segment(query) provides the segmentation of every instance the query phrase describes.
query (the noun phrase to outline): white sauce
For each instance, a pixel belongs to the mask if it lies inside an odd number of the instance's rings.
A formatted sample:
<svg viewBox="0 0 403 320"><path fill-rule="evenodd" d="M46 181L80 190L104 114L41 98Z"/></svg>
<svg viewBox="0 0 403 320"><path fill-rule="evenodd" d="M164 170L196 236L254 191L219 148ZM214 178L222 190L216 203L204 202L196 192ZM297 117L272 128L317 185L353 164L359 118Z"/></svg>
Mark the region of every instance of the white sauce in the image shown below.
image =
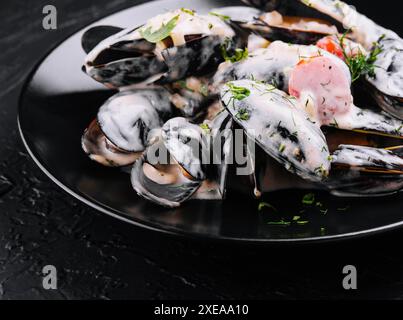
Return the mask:
<svg viewBox="0 0 403 320"><path fill-rule="evenodd" d="M100 108L97 119L102 130L109 140L113 142L118 147L124 150L137 152L145 149L143 138L148 139L142 135L146 134L148 130L155 129L161 127L163 123L158 112L170 112L170 106L169 99L165 99L156 92L146 90L137 92L126 91L119 93L112 97ZM140 122L144 123L146 132L139 126Z"/></svg>
<svg viewBox="0 0 403 320"><path fill-rule="evenodd" d="M354 167L374 167L382 169L382 168L391 170L396 168L396 166L403 166L403 159L389 151L382 149L361 146L347 145L341 145L334 155L333 160L334 163L348 165ZM378 163L381 161L382 165Z"/></svg>

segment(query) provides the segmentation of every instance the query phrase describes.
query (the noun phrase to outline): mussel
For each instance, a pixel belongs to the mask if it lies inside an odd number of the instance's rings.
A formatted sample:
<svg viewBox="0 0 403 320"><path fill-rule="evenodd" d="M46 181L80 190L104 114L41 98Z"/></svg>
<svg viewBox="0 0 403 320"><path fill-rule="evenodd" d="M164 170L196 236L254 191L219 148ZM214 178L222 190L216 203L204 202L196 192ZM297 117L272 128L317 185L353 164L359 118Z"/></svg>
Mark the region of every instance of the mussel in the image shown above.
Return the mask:
<svg viewBox="0 0 403 320"><path fill-rule="evenodd" d="M138 159L146 148L149 140L157 129L162 127L164 122L172 113L172 108L169 99L168 92L162 89L154 89L156 90L128 91L124 91L116 94L106 101L99 111L97 117L89 126L86 130L82 138L82 147L92 160L104 165L113 167L130 165Z"/></svg>
<svg viewBox="0 0 403 320"><path fill-rule="evenodd" d="M364 146L340 145L334 153L330 153L329 146L321 129L321 123L313 121L299 100L294 97L290 96L270 85L251 80L239 80L227 83L222 92L222 101L236 122L240 124L248 136L256 142L270 157L274 159L289 171L297 174L304 179L320 184L336 193L355 195L372 194L380 193L381 185L390 187L383 191L389 193L400 190L403 170L403 160L400 155L391 150ZM368 179L367 174L373 174L372 178Z"/></svg>
<svg viewBox="0 0 403 320"><path fill-rule="evenodd" d="M280 163L288 170L308 180L315 181L321 181L326 178L330 169L329 153L325 137L319 127L310 121L308 115L297 107L295 100L273 86L250 80L239 80L226 84L222 90L221 95L222 102L235 121L244 129L249 138L256 142L265 152Z"/></svg>
<svg viewBox="0 0 403 320"><path fill-rule="evenodd" d="M311 121L324 126L332 126L340 129L361 131L378 134L402 137L403 133L402 122L384 113L355 107L351 91L351 77L349 69L345 63L333 55L315 46L291 45L277 40L266 49L259 50L244 60L233 64L226 63L220 66L214 80L215 86L219 87L227 81L242 79L252 79L272 84L277 88L290 94L301 101L300 105L305 109Z"/></svg>
<svg viewBox="0 0 403 320"><path fill-rule="evenodd" d="M131 179L133 187L139 195L158 204L169 207L176 207L190 198L205 199L222 199L225 195L225 185L227 170L225 159L228 152L228 141L225 135L222 143L215 138L215 134L222 131L215 131L214 126L221 130L231 124L225 114L221 114L211 126L207 124L200 125L192 124L184 118L174 118L166 122L162 129L159 139L152 145L148 147L143 157L136 161L132 170ZM212 154L213 145L218 143L219 149L223 151L222 156ZM215 157L219 157L219 163Z"/></svg>
<svg viewBox="0 0 403 320"><path fill-rule="evenodd" d="M85 72L96 80L112 87L121 87L144 82L156 82L160 84L173 82L193 75L198 76L214 71L216 67L222 60L220 48L225 39L233 39L236 35L231 28L217 16L209 15L202 16L188 9L180 9L159 15L151 19L144 25L139 27L126 29L102 41L88 54L83 68Z"/></svg>

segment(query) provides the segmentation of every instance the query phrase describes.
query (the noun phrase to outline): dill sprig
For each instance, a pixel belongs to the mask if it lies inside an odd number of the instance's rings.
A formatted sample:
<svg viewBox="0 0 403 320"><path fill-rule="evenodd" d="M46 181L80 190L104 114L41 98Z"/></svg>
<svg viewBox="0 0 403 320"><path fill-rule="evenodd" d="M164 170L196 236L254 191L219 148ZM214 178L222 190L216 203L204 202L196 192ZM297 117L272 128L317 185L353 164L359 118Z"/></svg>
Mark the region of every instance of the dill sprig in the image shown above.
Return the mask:
<svg viewBox="0 0 403 320"><path fill-rule="evenodd" d="M375 77L375 70L376 66L375 63L379 55L383 50L382 46L379 43L383 37L380 38L379 41L373 44L373 48L369 54L369 55L364 54L360 49L357 54L353 56L349 56L346 51L345 46L345 41L347 34L352 30L347 30L339 39L340 46L347 65L349 67L353 83L358 80L362 76L367 75L371 77Z"/></svg>

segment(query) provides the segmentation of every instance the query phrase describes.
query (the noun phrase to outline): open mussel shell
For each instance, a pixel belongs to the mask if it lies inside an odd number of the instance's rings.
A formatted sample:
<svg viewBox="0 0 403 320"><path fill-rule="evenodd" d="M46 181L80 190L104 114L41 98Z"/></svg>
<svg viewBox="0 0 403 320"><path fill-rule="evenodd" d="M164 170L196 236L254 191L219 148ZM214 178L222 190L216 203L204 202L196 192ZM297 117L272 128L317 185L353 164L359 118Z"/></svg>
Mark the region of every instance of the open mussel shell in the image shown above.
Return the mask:
<svg viewBox="0 0 403 320"><path fill-rule="evenodd" d="M110 87L121 87L146 81L149 78L166 71L166 66L154 53L156 45L145 40L141 36L137 28L128 28L103 40L90 51L87 56L83 67L83 71L96 80ZM90 42L87 38L86 43Z"/></svg>
<svg viewBox="0 0 403 320"><path fill-rule="evenodd" d="M341 145L332 156L332 168L331 175L327 183L333 193L341 195L348 195L352 196L359 195L379 195L390 194L399 191L403 188L403 168L402 147L396 147L389 150L363 146L349 145Z"/></svg>
<svg viewBox="0 0 403 320"><path fill-rule="evenodd" d="M186 172L176 161L168 156L170 155L161 141L149 147L143 157L136 161L132 169L131 176L132 185L137 194L155 203L168 207L178 207L183 202L187 200L198 190L201 185L202 181L193 179ZM164 150L167 157L166 163L159 163L149 160L150 158L155 159L156 153L160 153L159 158Z"/></svg>
<svg viewBox="0 0 403 320"><path fill-rule="evenodd" d="M110 37L111 36L120 32L123 30L122 28L113 26L106 25L104 26L99 26L93 27L85 31L85 32L82 37L81 42L83 50L88 54L91 50L92 50L102 41Z"/></svg>
<svg viewBox="0 0 403 320"><path fill-rule="evenodd" d="M201 16L188 10L175 10L157 16L149 20L145 25L135 28L128 28L100 42L87 56L83 69L86 73L98 81L110 87L122 87L145 82L150 83L164 84L173 82L192 75L199 76L213 72L222 61L220 47L226 38L233 39L235 35L234 31L218 17L212 16ZM164 39L155 38L152 32L156 33L163 28L167 28L168 23L177 23L169 31ZM148 37L144 34L148 32Z"/></svg>
<svg viewBox="0 0 403 320"><path fill-rule="evenodd" d="M267 12L270 11L278 9L281 3L285 1L277 0L242 0L245 4L258 8Z"/></svg>
<svg viewBox="0 0 403 320"><path fill-rule="evenodd" d="M90 158L102 164L110 166L124 166L133 163L145 149L148 143L151 133L161 128L166 118L170 116L172 111L169 99L168 92L162 89L156 89L154 90L130 91L124 91L116 94L106 101L99 111L97 117L85 132L82 141L82 145L85 152L89 154Z"/></svg>
<svg viewBox="0 0 403 320"><path fill-rule="evenodd" d="M166 123L162 128L160 140L148 148L144 156L136 162L132 170L132 185L138 194L156 203L169 207L177 207L183 202L189 199L201 186L206 179L206 171L203 161L202 149L203 129L196 125L190 124L185 118L173 118Z"/></svg>
<svg viewBox="0 0 403 320"><path fill-rule="evenodd" d="M320 182L326 178L330 169L330 156L325 138L319 127L310 121L306 113L297 106L295 100L283 92L270 85L251 80L240 80L225 84L221 94L221 101L236 122L244 129L248 137L254 141L270 156L279 162L288 170L308 180Z"/></svg>
<svg viewBox="0 0 403 320"><path fill-rule="evenodd" d="M168 70L160 79L155 82L158 84L164 84L173 82L191 76L202 76L214 72L219 64L223 61L220 50L222 42L222 38L218 36L208 36L196 35L198 36L189 37L189 39L194 38L188 41L184 45L177 47L171 47L166 49L161 52L164 62Z"/></svg>
<svg viewBox="0 0 403 320"><path fill-rule="evenodd" d="M275 12L262 15L251 28L252 31L264 38L270 41L280 40L295 44L313 44L322 38L329 35L335 34L338 32L337 28L331 25L327 21L311 18L305 18L286 16L282 17L279 13ZM271 16L276 16L280 16L274 19L279 21L272 21Z"/></svg>
<svg viewBox="0 0 403 320"><path fill-rule="evenodd" d="M119 148L110 141L105 135L102 131L97 121L93 120L87 129L86 129L82 138L82 147L86 154L93 160L105 166L114 167L118 167L125 166L129 165L133 163L141 156L142 152L128 152L123 150Z"/></svg>
<svg viewBox="0 0 403 320"><path fill-rule="evenodd" d="M384 110L390 114L402 120L403 120L403 39L383 38L379 42L379 44L381 51L377 58L373 76L367 76L366 79L369 85L368 88L377 104Z"/></svg>

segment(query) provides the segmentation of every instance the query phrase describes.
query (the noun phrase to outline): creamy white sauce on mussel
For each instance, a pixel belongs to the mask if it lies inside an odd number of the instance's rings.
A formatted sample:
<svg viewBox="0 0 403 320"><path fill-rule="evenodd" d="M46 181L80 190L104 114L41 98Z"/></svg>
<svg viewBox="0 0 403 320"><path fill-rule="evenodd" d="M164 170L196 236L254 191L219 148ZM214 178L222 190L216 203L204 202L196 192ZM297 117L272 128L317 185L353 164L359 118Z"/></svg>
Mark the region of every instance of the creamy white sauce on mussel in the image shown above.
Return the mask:
<svg viewBox="0 0 403 320"><path fill-rule="evenodd" d="M106 39L96 46L86 57L84 68L86 72L96 80L102 82L111 87L120 87L145 81L151 77L153 81L158 80L158 75L168 77L168 81L174 81L184 77L190 72L200 72L210 64L214 64L214 57L217 53L216 47L222 43L226 38L232 39L235 35L235 31L218 17L211 15L200 15L188 9L178 9L157 16L151 19L144 25L140 27L126 29Z"/></svg>
<svg viewBox="0 0 403 320"><path fill-rule="evenodd" d="M210 156L202 152L207 150L202 145L207 141L203 140L204 132L200 126L189 123L185 118L178 117L171 119L165 123L162 129L162 138L166 148L179 164L196 180L206 180L205 171L203 167L203 157Z"/></svg>
<svg viewBox="0 0 403 320"><path fill-rule="evenodd" d="M349 37L363 45L368 51L372 47L374 42L377 42L384 34L389 38L398 39L398 35L394 32L378 25L373 21L364 15L360 14L354 7L342 1L338 0L298 0L302 3L342 23L346 30L351 30Z"/></svg>
<svg viewBox="0 0 403 320"><path fill-rule="evenodd" d="M308 59L319 56L327 56L338 64L344 64L341 60L329 53L315 46L294 45L279 41L275 41L269 45L267 49L260 49L250 54L248 58L235 63L227 62L221 64L214 78L214 86L218 88L226 82L241 79L253 79L266 82L274 85L280 90L288 92L289 76L295 66L303 59ZM349 76L348 68L345 76Z"/></svg>
<svg viewBox="0 0 403 320"><path fill-rule="evenodd" d="M403 159L391 151L383 149L351 145L341 145L338 150L336 150L332 156L333 158L332 163L338 166L342 166L349 167L350 170L356 170L377 173L381 172L385 174L389 173L394 174L403 175Z"/></svg>
<svg viewBox="0 0 403 320"><path fill-rule="evenodd" d="M98 113L97 120L103 132L108 139L120 149L130 152L137 152L142 151L146 148L147 144L148 135L151 130L162 127L164 119L172 112L168 94L164 89L160 90L157 89L153 90L125 91L112 96L101 108Z"/></svg>
<svg viewBox="0 0 403 320"><path fill-rule="evenodd" d="M222 101L237 123L246 130L246 134L289 171L294 172L307 180L320 181L327 177L330 167L330 156L325 138L319 127L310 121L308 115L299 107L296 99L277 89L272 86L251 80L240 80L229 83L223 87L221 94Z"/></svg>

